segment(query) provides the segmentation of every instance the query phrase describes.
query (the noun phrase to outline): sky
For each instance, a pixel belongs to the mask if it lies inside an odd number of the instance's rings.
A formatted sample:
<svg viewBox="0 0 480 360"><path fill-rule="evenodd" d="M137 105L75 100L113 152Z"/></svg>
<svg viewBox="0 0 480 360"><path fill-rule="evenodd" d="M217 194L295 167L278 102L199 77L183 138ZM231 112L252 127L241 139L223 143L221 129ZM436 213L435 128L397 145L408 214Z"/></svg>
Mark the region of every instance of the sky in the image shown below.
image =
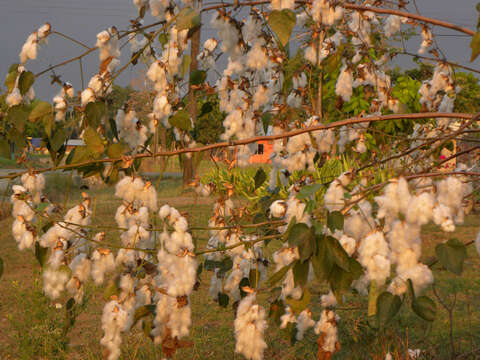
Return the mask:
<svg viewBox="0 0 480 360"><path fill-rule="evenodd" d="M90 46L95 46L96 34L108 27L114 25L121 30L127 30L130 19L136 18L136 8L130 0L0 0L0 77L5 77L10 65L19 61L18 55L28 35L45 22L50 22L54 30L64 33ZM476 25L478 14L475 7L478 0L415 0L422 15L447 21L473 29ZM27 68L36 73L52 65L76 56L83 52L83 48L55 35L50 35L49 44L40 49L37 60L27 62ZM436 27L433 31L441 48L449 60L480 69L480 59L476 60L473 64L469 62L470 57L469 38L457 32ZM80 66L77 61L56 70L57 74L62 76L62 80L71 82L76 90L81 89ZM50 85L50 78L47 73L37 80L34 86L38 97L47 100L59 91L58 85ZM99 70L98 52L94 52L83 59L85 82ZM138 76L138 66L127 70L118 79L119 85L128 85L131 79ZM202 41L216 34L208 23L202 30ZM421 39L417 37L409 41L407 45L411 52L416 52ZM407 57L403 56L398 59L398 64L403 67L412 67L413 65ZM124 51L120 62L125 63L129 60L128 51ZM148 15L145 20L146 24L155 21Z"/></svg>

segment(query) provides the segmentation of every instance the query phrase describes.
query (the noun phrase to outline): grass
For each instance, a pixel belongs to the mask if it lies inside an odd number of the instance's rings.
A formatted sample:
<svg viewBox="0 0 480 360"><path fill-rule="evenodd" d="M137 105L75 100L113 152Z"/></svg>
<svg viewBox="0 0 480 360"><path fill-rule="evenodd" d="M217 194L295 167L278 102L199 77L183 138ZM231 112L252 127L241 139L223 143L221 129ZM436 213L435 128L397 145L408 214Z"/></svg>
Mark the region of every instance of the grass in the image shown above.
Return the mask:
<svg viewBox="0 0 480 360"><path fill-rule="evenodd" d="M77 359L98 360L102 359L100 318L104 302L101 289L88 285L87 293L89 298L85 306L76 318L75 325L68 335L68 347L62 333L65 323L65 306L58 308L42 294L40 268L33 254L27 251L19 252L10 233L12 218L0 219L0 225L4 230L0 235L0 257L4 260L5 270L0 282L0 359ZM424 350L424 359L446 359L450 357L449 328L448 313L436 299L438 315L431 325L413 315L407 303L403 304L401 311L387 331L375 331L372 319L365 319L367 300L347 293L343 310L337 310L341 318L339 327L341 350L333 359L374 359L383 360L387 350L392 351L397 359L406 359L406 348L419 348ZM456 276L436 265L434 269L437 290L443 302L449 304L456 298L456 305L453 314L453 334L456 353L467 353L480 347L480 257L470 247L462 276ZM201 286L191 297L193 324L189 338L195 343L192 347L179 350L175 359L244 359L239 355L234 353L233 312L230 305L225 309L220 307L209 298L208 290L211 273L204 271L201 276ZM161 204L168 203L189 214L193 226L205 226L211 213L212 199L196 199L192 193L182 191L181 180L167 179L156 182ZM316 335L310 330L303 341L290 346L288 335L270 321L265 337L268 344L264 359L316 359ZM144 337L139 328L123 338L123 359L162 359L160 350ZM120 201L114 197L112 188L105 188L89 193L93 197L94 225L114 225L114 212ZM56 201L71 206L80 199L79 184L55 174L46 191ZM448 237L436 227L428 225L423 229L424 259L434 254L435 245ZM455 236L465 242L474 238L480 223L479 215L469 215L463 225L458 226ZM314 281L310 287L313 299L311 309L317 319L320 310L319 297L328 290L325 286ZM207 231L195 231L194 236L197 240L197 248L205 248ZM118 233L109 230L107 241L118 241ZM259 301L265 305L269 294L260 294ZM65 199L66 188L71 189L69 197ZM425 294L434 299L431 288ZM64 305L66 298L57 302ZM473 355L463 359L475 359Z"/></svg>

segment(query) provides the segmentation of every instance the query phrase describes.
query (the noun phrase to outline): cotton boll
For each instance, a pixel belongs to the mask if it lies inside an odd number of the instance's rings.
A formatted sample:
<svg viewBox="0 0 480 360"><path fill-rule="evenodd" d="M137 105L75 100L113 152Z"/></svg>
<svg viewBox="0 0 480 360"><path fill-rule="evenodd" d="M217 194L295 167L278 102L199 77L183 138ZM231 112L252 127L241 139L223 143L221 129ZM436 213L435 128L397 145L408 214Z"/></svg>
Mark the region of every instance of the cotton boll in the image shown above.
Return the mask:
<svg viewBox="0 0 480 360"><path fill-rule="evenodd" d="M329 211L338 211L342 209L345 205L344 196L345 189L344 188L339 180L335 179L330 185L327 190L324 196L324 200L325 206Z"/></svg>
<svg viewBox="0 0 480 360"><path fill-rule="evenodd" d="M311 317L311 311L307 309L301 312L297 319L297 323L296 328L297 329L296 338L299 341L303 340L304 335L306 331L310 328L315 326L315 322Z"/></svg>
<svg viewBox="0 0 480 360"><path fill-rule="evenodd" d="M319 321L315 325L314 331L318 335L324 335L323 342L321 345L323 351L332 353L336 351L338 339L337 332L337 322L339 318L332 310L324 309L321 314Z"/></svg>
<svg viewBox="0 0 480 360"><path fill-rule="evenodd" d="M149 0L149 8L150 6L152 16L157 17L160 21L165 19L165 16L167 11L166 10L169 5L169 1L167 0Z"/></svg>
<svg viewBox="0 0 480 360"><path fill-rule="evenodd" d="M437 198L438 202L444 205L453 209L459 209L462 205L464 195L464 191L465 187L463 182L457 177L450 176L445 179L438 182L437 185Z"/></svg>
<svg viewBox="0 0 480 360"><path fill-rule="evenodd" d="M77 277L79 281L84 282L88 281L87 280L90 275L91 265L91 261L88 259L86 254L78 254L72 261L69 266L72 271L72 276L73 276Z"/></svg>
<svg viewBox="0 0 480 360"><path fill-rule="evenodd" d="M81 94L81 106L83 107L87 105L88 103L96 101L95 92L94 90L90 88L86 88Z"/></svg>
<svg viewBox="0 0 480 360"><path fill-rule="evenodd" d="M247 359L258 360L263 359L263 353L267 346L267 345L263 339L264 332L267 326L265 310L259 305L254 303L256 298L254 293L245 297L241 300L237 310L237 315L234 323L236 344L235 351L244 355Z"/></svg>
<svg viewBox="0 0 480 360"><path fill-rule="evenodd" d="M433 195L429 193L424 192L419 195L413 196L410 200L406 214L406 219L409 223L421 225L425 225L431 220L433 215L434 199Z"/></svg>
<svg viewBox="0 0 480 360"><path fill-rule="evenodd" d="M448 232L453 232L455 229L455 225L453 221L452 216L451 209L448 207L442 204L436 204L434 208L433 209L433 220L435 224L441 226L442 230Z"/></svg>
<svg viewBox="0 0 480 360"><path fill-rule="evenodd" d="M383 285L390 272L390 250L382 232L378 231L374 231L362 240L358 249L359 257L358 255L358 260L367 270L366 275L369 280L375 280L378 285Z"/></svg>
<svg viewBox="0 0 480 360"><path fill-rule="evenodd" d="M115 264L115 260L113 255L109 249L98 249L93 252L92 258L92 267L91 274L94 281L97 286L103 284L105 277L105 275L114 271L116 266Z"/></svg>
<svg viewBox="0 0 480 360"><path fill-rule="evenodd" d="M346 235L342 235L342 236L339 240L340 243L349 256L352 256L356 249L356 243L355 239L350 237Z"/></svg>
<svg viewBox="0 0 480 360"><path fill-rule="evenodd" d="M273 202L270 207L270 212L271 216L278 218L282 218L285 214L287 209L287 204L285 203L286 202L281 200L277 200Z"/></svg>
<svg viewBox="0 0 480 360"><path fill-rule="evenodd" d="M170 211L171 209L169 205L166 204L162 206L159 211L159 217L164 220L170 215Z"/></svg>
<svg viewBox="0 0 480 360"><path fill-rule="evenodd" d="M399 16L393 15L389 15L391 16L388 16L386 21L385 23L384 32L386 37L390 37L399 31L401 26L401 19Z"/></svg>
<svg viewBox="0 0 480 360"><path fill-rule="evenodd" d="M340 74L337 80L335 91L337 95L342 97L345 102L349 102L353 92L352 91L353 80L352 71L345 66L347 65L344 65L341 70Z"/></svg>
<svg viewBox="0 0 480 360"><path fill-rule="evenodd" d="M322 307L326 308L329 307L335 307L337 304L337 300L335 296L331 290L328 294L324 295L321 296L321 303Z"/></svg>
<svg viewBox="0 0 480 360"><path fill-rule="evenodd" d="M204 46L205 50L210 51L208 52L213 52L217 46L218 45L218 41L214 38L209 38L209 39L205 41Z"/></svg>
<svg viewBox="0 0 480 360"><path fill-rule="evenodd" d="M18 105L22 103L23 99L23 98L21 95L20 91L16 86L7 96L5 100L7 105L10 107Z"/></svg>
<svg viewBox="0 0 480 360"><path fill-rule="evenodd" d="M67 283L68 279L68 275L66 272L55 270L49 268L44 271L42 276L44 284L43 289L46 295L52 300L58 299L65 288L65 284Z"/></svg>

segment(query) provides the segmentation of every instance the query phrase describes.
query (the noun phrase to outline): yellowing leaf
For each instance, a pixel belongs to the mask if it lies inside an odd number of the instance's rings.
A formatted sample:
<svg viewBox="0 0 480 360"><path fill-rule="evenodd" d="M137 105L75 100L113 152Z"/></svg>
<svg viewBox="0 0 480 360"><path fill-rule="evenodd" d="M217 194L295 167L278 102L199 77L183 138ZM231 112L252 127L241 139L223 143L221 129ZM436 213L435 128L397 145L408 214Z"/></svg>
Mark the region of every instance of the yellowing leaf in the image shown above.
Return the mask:
<svg viewBox="0 0 480 360"><path fill-rule="evenodd" d="M268 19L268 23L271 28L278 38L281 44L284 46L288 43L292 31L296 23L296 15L292 10L284 9L282 10L275 10L271 12Z"/></svg>

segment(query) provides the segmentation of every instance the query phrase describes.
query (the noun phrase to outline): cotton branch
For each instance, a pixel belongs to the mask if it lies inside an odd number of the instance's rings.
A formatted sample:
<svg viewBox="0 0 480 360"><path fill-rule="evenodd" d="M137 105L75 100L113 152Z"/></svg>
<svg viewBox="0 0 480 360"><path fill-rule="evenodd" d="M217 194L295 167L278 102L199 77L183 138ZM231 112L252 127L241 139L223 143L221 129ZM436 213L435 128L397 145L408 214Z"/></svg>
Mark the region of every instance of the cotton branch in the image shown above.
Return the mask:
<svg viewBox="0 0 480 360"><path fill-rule="evenodd" d="M404 17L439 26L462 32L471 36L475 36L475 31L470 29L447 22L427 17L420 15L393 9L386 9L368 6L351 4L342 4L341 6L347 9L361 11L367 11L382 14L396 15L399 16ZM250 2L242 2L235 4L224 4L211 6L203 8L201 12L215 10L231 7L254 6L258 5L269 4L271 1L254 1ZM294 3L301 4L311 4L311 1L304 1L298 0Z"/></svg>
<svg viewBox="0 0 480 360"><path fill-rule="evenodd" d="M335 128L348 125L400 119L448 118L467 119L472 119L474 115L463 113L448 113L427 112L423 113L397 114L378 116L358 117L354 117L338 121L323 125L318 125L295 130L281 134L264 136L258 136L230 142L222 142L194 148L186 148L170 151L163 151L155 153L143 153L128 157L98 159L72 164L41 169L34 169L21 172L0 177L0 179L13 179L21 176L25 173L32 171L36 173L41 173L63 169L75 169L80 167L98 163L111 163L119 161L156 157L168 157L179 154L203 152L215 149L232 147L244 145L261 141L269 141L288 138L310 132Z"/></svg>

